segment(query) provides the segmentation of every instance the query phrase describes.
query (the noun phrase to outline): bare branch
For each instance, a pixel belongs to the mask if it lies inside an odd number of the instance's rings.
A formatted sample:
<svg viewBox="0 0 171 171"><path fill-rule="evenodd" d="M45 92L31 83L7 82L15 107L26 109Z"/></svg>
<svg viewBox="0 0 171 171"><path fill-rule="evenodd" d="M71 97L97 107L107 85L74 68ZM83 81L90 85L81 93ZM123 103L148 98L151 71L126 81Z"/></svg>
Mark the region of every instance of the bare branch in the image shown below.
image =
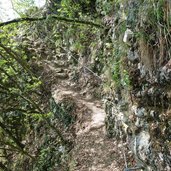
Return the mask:
<svg viewBox="0 0 171 171"><path fill-rule="evenodd" d="M99 24L93 23L95 22L81 20L68 18L56 16L57 15L52 15L52 16L37 18L28 18L30 17L22 18L14 19L6 22L0 23L0 27L15 23L24 22L24 21L28 22L39 21L44 20L48 18L52 18L58 20L58 21L62 21L71 23L82 24L91 26L99 28L104 28L104 26Z"/></svg>

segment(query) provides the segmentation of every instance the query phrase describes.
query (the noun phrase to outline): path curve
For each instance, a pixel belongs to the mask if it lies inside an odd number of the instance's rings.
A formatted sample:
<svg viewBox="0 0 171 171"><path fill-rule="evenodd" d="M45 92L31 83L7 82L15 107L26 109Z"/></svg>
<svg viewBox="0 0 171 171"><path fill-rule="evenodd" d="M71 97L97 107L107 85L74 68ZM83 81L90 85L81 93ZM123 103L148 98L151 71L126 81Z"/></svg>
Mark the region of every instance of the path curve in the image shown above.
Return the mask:
<svg viewBox="0 0 171 171"><path fill-rule="evenodd" d="M118 171L122 170L117 160L118 158L118 154L116 149L116 145L112 140L107 138L106 136L105 123L105 113L103 105L100 101L91 101L82 96L80 93L65 87L59 85L54 88L53 89L53 96L57 104L58 103L64 98L69 97L67 98L72 98L77 105L78 106L85 106L89 112L85 112L82 117L83 118L82 123L83 127L82 127L78 125L76 126L80 128L78 130L77 128L75 143L74 148L72 151L72 155L74 166L71 166L71 170L74 171Z"/></svg>

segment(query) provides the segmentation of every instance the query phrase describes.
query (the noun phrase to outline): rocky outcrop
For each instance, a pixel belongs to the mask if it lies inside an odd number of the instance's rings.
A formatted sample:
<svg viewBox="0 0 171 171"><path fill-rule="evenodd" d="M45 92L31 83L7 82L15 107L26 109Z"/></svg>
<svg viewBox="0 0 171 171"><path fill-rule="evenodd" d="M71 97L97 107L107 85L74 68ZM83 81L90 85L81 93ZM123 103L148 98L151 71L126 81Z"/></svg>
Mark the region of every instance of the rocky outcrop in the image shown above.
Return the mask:
<svg viewBox="0 0 171 171"><path fill-rule="evenodd" d="M148 171L166 171L171 170L171 146L170 142L171 138L171 123L170 104L171 100L170 91L171 76L170 59L170 33L169 29L170 25L170 12L171 4L169 0L152 2L130 0L132 1L117 4L115 12L110 18L109 31L113 46L116 50L120 51L124 49L123 55L119 56L119 60L123 62L119 66L118 74L120 75L118 78L119 86L115 84L115 88L110 90L107 95L106 100L106 111L107 115L106 120L106 125L109 137L116 137L126 143L128 148L132 152L135 159L134 166L139 166ZM124 70L128 71L129 79L129 83L126 87L122 82L124 78ZM119 47L116 46L115 42L120 42ZM128 158L128 167L134 167L130 164ZM121 29L125 31L120 32ZM127 16L124 18L121 16Z"/></svg>

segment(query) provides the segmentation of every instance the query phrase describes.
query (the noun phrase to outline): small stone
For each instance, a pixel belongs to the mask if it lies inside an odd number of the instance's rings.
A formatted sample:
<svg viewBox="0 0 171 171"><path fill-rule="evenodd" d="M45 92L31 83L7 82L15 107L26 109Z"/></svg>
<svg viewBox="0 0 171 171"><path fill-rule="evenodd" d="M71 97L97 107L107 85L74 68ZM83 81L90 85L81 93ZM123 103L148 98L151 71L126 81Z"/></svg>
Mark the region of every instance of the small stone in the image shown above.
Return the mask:
<svg viewBox="0 0 171 171"><path fill-rule="evenodd" d="M134 105L131 107L131 111L135 114L137 109L137 107L138 106Z"/></svg>
<svg viewBox="0 0 171 171"><path fill-rule="evenodd" d="M150 112L150 116L154 118L156 113L154 112L156 111L152 110Z"/></svg>
<svg viewBox="0 0 171 171"><path fill-rule="evenodd" d="M130 115L129 118L132 122L134 119L134 115Z"/></svg>
<svg viewBox="0 0 171 171"><path fill-rule="evenodd" d="M135 124L136 127L138 128L142 128L144 124L143 120L142 120L139 118L137 118Z"/></svg>
<svg viewBox="0 0 171 171"><path fill-rule="evenodd" d="M171 60L169 60L167 64L163 67L160 69L159 79L161 83L165 82L166 80L166 82L171 81Z"/></svg>
<svg viewBox="0 0 171 171"><path fill-rule="evenodd" d="M147 131L143 131L139 134L138 135L135 140L137 142L133 145L136 145L136 147L134 147L134 151L135 149L134 153L138 155L138 159L139 158L143 161L147 161L145 160L150 159L149 156L150 158L149 154L150 156L150 135Z"/></svg>
<svg viewBox="0 0 171 171"><path fill-rule="evenodd" d="M136 116L140 118L144 118L142 117L146 116L146 112L145 108L141 107L142 108L137 108L136 112L135 113Z"/></svg>
<svg viewBox="0 0 171 171"><path fill-rule="evenodd" d="M145 70L145 66L140 63L138 63L138 69L140 70L141 78L145 77L147 73L146 68Z"/></svg>
<svg viewBox="0 0 171 171"><path fill-rule="evenodd" d="M123 147L122 144L118 144L118 147L121 148Z"/></svg>
<svg viewBox="0 0 171 171"><path fill-rule="evenodd" d="M133 37L133 33L128 27L127 30L126 30L124 35L123 42L128 43L126 44L130 44L130 41Z"/></svg>
<svg viewBox="0 0 171 171"><path fill-rule="evenodd" d="M120 111L124 111L128 110L128 102L122 101L121 101L119 105L119 109Z"/></svg>
<svg viewBox="0 0 171 171"><path fill-rule="evenodd" d="M129 50L128 55L127 53L127 58L131 61L133 62L139 58L138 52L136 51Z"/></svg>

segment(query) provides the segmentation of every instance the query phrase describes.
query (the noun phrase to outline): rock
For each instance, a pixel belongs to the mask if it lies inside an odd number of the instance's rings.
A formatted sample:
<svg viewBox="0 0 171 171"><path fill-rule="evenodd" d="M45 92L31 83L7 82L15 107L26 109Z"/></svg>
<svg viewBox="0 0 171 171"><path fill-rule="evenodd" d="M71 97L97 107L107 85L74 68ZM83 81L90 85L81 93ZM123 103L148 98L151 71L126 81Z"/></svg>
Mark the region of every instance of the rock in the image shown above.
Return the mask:
<svg viewBox="0 0 171 171"><path fill-rule="evenodd" d="M57 68L55 69L56 73L63 73L65 71L61 68Z"/></svg>
<svg viewBox="0 0 171 171"><path fill-rule="evenodd" d="M56 73L55 76L56 78L61 79L67 79L68 78L68 74L66 73Z"/></svg>
<svg viewBox="0 0 171 171"><path fill-rule="evenodd" d="M135 126L138 128L141 128L146 127L146 121L144 119L140 118L136 118Z"/></svg>
<svg viewBox="0 0 171 171"><path fill-rule="evenodd" d="M137 105L133 105L131 109L131 110L136 116L140 118L144 118L144 116L147 116L147 113L145 109L146 108L140 107L135 106Z"/></svg>
<svg viewBox="0 0 171 171"><path fill-rule="evenodd" d="M166 81L167 82L171 81L171 60L169 60L167 64L163 67L160 69L159 80L160 78L160 83L162 83Z"/></svg>
<svg viewBox="0 0 171 171"><path fill-rule="evenodd" d="M119 110L122 111L127 111L128 109L128 104L129 106L128 102L124 101L121 101L119 104Z"/></svg>
<svg viewBox="0 0 171 171"><path fill-rule="evenodd" d="M144 168L141 166L137 166L133 168L125 168L124 171L134 171L139 170L143 171L142 170L140 170Z"/></svg>
<svg viewBox="0 0 171 171"><path fill-rule="evenodd" d="M58 151L64 153L66 151L65 146L60 145Z"/></svg>
<svg viewBox="0 0 171 171"><path fill-rule="evenodd" d="M124 42L129 45L130 45L130 43L133 37L133 33L128 27L127 30L126 30L124 35L123 42Z"/></svg>
<svg viewBox="0 0 171 171"><path fill-rule="evenodd" d="M143 131L141 132L135 137L134 142L134 152L136 156L139 160L145 162L143 161L148 161L150 156L151 151L149 150L151 150L150 147L151 149L150 144L150 135L147 131Z"/></svg>
<svg viewBox="0 0 171 171"><path fill-rule="evenodd" d="M153 110L150 111L150 116L153 120L158 121L160 120L159 115L159 113Z"/></svg>
<svg viewBox="0 0 171 171"><path fill-rule="evenodd" d="M131 110L135 115L136 109L137 111L137 106L135 105L134 104L131 108Z"/></svg>
<svg viewBox="0 0 171 171"><path fill-rule="evenodd" d="M117 115L117 120L120 121L124 121L125 119L124 114L121 112L120 111Z"/></svg>
<svg viewBox="0 0 171 171"><path fill-rule="evenodd" d="M54 66L57 67L68 67L69 65L67 61L57 61L59 62L54 62Z"/></svg>
<svg viewBox="0 0 171 171"><path fill-rule="evenodd" d="M147 115L145 108L141 107L142 108L137 108L137 112L135 114L136 116L141 118Z"/></svg>
<svg viewBox="0 0 171 171"><path fill-rule="evenodd" d="M140 63L138 63L138 68L140 71L141 78L145 77L147 73L147 70L146 72L145 66Z"/></svg>
<svg viewBox="0 0 171 171"><path fill-rule="evenodd" d="M153 95L155 93L155 89L156 88L152 87L150 89L149 88L147 92L149 96Z"/></svg>
<svg viewBox="0 0 171 171"><path fill-rule="evenodd" d="M127 56L128 59L132 62L133 62L139 59L139 56L137 51L135 51L129 50Z"/></svg>

